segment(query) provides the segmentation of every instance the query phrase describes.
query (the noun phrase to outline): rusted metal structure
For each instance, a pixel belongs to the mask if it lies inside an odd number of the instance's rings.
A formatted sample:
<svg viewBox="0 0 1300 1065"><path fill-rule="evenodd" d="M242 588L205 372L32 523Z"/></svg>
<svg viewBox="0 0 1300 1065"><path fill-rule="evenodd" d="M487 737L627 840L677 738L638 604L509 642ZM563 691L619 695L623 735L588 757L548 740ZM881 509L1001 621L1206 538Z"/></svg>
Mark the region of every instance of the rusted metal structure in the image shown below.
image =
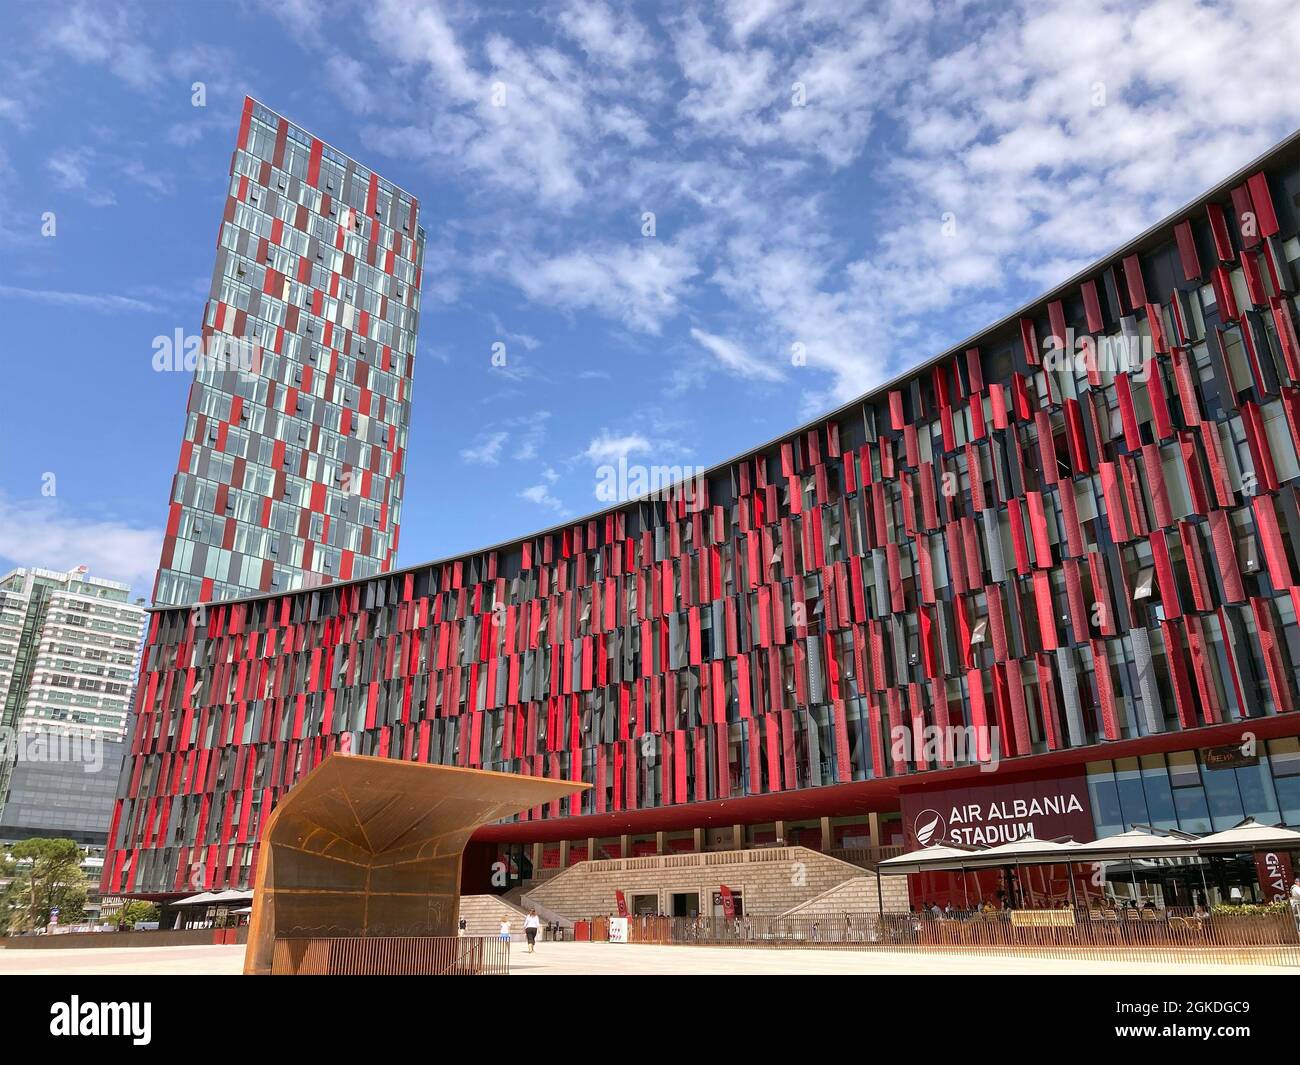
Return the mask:
<svg viewBox="0 0 1300 1065"><path fill-rule="evenodd" d="M456 937L462 853L473 832L481 826L591 787L583 783L363 756L332 755L281 798L266 825L245 963L246 974L271 974L277 940Z"/></svg>

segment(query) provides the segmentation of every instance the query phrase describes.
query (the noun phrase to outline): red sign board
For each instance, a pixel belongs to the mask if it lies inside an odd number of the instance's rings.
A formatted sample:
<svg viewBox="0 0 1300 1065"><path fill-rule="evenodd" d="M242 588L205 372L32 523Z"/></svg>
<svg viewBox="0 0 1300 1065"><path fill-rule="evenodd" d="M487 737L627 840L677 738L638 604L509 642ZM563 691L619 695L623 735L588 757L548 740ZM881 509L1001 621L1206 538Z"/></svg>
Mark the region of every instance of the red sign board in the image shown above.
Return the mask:
<svg viewBox="0 0 1300 1065"><path fill-rule="evenodd" d="M1286 853L1267 851L1259 851L1254 854L1258 879L1263 895L1264 901L1269 903L1288 899L1290 887L1294 877L1290 855Z"/></svg>
<svg viewBox="0 0 1300 1065"><path fill-rule="evenodd" d="M1048 840L1068 835L1080 843L1096 839L1084 772L1080 771L1057 777L1007 782L972 783L949 788L903 793L901 809L907 848L913 850L936 844L995 846L1028 837Z"/></svg>

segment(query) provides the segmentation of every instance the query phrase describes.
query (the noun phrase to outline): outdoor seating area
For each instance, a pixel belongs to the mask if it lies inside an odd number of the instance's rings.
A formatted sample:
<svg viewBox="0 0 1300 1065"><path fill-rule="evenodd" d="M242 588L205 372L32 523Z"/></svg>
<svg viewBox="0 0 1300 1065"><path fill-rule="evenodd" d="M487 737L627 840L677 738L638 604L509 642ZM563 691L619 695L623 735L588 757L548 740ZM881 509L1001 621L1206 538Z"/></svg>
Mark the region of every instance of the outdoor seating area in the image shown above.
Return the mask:
<svg viewBox="0 0 1300 1065"><path fill-rule="evenodd" d="M247 925L251 913L252 891L231 889L213 892L206 891L171 902L167 907L167 915L176 914L163 926L176 929L198 929L239 927Z"/></svg>
<svg viewBox="0 0 1300 1065"><path fill-rule="evenodd" d="M1061 909L1100 913L1103 919L1160 920L1165 911L1208 909L1217 903L1244 902L1256 879L1254 855L1300 851L1300 832L1286 827L1263 825L1249 818L1232 828L1201 837L1174 831L1158 832L1143 826L1081 844L1071 839L1045 840L1029 837L992 847L981 848L936 844L884 860L877 865L880 876L938 873L957 874L960 904L941 907L945 916L954 911ZM1006 889L995 902L982 896L978 873L1002 869ZM941 912L922 899L922 910L933 917ZM973 891L966 875L975 873ZM1288 883L1279 887L1284 896Z"/></svg>

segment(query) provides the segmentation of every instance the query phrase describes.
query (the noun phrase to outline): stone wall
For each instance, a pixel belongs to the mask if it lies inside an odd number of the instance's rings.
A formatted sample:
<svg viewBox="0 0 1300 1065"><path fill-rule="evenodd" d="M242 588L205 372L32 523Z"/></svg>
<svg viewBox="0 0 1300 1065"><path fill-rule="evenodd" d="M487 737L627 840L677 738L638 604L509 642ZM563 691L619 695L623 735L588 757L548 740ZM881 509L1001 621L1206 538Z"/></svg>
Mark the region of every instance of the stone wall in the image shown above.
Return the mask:
<svg viewBox="0 0 1300 1065"><path fill-rule="evenodd" d="M512 905L498 896L490 895L473 895L460 897L460 916L467 921L466 935L498 935L501 918L507 918L511 921L512 940L521 942L523 938L523 923L527 912Z"/></svg>
<svg viewBox="0 0 1300 1065"><path fill-rule="evenodd" d="M836 886L816 897L794 907L782 915L789 917L815 917L878 912L882 900L885 913L906 913L909 907L909 896L905 876L882 877L878 895L876 876L870 872Z"/></svg>

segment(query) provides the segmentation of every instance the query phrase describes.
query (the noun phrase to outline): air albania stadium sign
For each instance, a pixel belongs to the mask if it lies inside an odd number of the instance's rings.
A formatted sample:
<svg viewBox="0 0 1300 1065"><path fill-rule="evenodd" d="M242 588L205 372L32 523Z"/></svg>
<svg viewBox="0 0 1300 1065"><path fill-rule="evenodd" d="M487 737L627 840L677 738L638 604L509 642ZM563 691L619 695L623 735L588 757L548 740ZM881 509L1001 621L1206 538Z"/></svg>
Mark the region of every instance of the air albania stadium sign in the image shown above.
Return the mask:
<svg viewBox="0 0 1300 1065"><path fill-rule="evenodd" d="M1047 840L1067 835L1080 842L1092 840L1095 836L1084 773L1057 778L909 793L902 795L902 815L909 851L936 844L957 844L969 846L994 846L1028 837Z"/></svg>

